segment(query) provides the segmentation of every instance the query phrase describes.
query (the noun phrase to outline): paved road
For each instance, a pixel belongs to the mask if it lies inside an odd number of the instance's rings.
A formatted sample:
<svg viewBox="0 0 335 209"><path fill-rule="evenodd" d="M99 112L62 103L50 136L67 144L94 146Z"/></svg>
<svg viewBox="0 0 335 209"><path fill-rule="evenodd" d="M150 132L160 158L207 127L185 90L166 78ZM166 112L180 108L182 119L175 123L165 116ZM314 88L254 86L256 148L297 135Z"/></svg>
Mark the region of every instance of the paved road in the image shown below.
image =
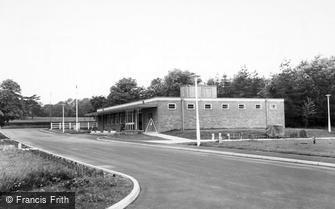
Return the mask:
<svg viewBox="0 0 335 209"><path fill-rule="evenodd" d="M58 135L43 133L38 130L29 129L21 130L8 130L3 130L3 132L15 138L33 145L92 164L124 172L136 178L140 183L142 189L139 198L128 208L151 209L186 209L195 208L204 209L227 208L253 208L257 209L264 208L305 208L322 209L335 207L335 170L325 169L241 158L234 158L216 155L176 150L151 147L143 145L129 144L118 142L105 142L93 140L91 136L80 135L76 136Z"/></svg>

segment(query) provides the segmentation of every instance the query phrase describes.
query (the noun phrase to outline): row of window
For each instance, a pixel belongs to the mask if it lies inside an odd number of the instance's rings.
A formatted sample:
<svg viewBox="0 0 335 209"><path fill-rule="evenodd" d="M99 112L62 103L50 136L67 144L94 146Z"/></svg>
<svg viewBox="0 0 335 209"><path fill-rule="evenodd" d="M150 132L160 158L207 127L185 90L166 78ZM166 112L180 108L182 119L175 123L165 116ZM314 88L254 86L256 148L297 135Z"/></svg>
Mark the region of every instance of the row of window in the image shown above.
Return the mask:
<svg viewBox="0 0 335 209"><path fill-rule="evenodd" d="M169 103L168 105L168 109L172 110L176 109L176 103ZM188 103L187 105L187 109L191 110L196 108L194 103ZM203 107L205 108L203 109L212 109L212 104L210 103L205 103ZM238 104L238 109L246 109L246 105L244 104ZM229 109L229 104L222 104L221 107L223 109ZM257 104L253 107L255 107L255 109L262 109L262 105L261 104ZM271 106L270 104L270 109L277 109L277 108L276 104L272 104Z"/></svg>

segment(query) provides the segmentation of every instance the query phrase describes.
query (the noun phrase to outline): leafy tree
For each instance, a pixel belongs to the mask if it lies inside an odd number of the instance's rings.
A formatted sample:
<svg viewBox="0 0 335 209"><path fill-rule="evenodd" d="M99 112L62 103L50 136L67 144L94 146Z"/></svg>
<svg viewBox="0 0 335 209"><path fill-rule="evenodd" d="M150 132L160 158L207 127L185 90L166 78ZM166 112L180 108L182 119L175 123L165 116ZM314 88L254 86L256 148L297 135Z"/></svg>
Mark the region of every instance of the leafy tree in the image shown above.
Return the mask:
<svg viewBox="0 0 335 209"><path fill-rule="evenodd" d="M233 95L231 86L232 84L232 79L230 79L224 74L220 79L217 75L215 78L211 78L207 81L207 85L216 85L217 87L217 96L220 97L232 97L232 95Z"/></svg>
<svg viewBox="0 0 335 209"><path fill-rule="evenodd" d="M148 98L159 96L166 96L167 94L167 87L164 82L161 78L156 78L152 80L150 85L147 89L145 93L145 97Z"/></svg>
<svg viewBox="0 0 335 209"><path fill-rule="evenodd" d="M256 72L250 73L246 67L243 67L234 77L233 79L229 79L225 74L220 78L217 76L208 80L206 85L217 85L218 97L240 97L244 98L257 97L264 97L264 89L266 85L267 80L264 78L259 76Z"/></svg>
<svg viewBox="0 0 335 209"><path fill-rule="evenodd" d="M52 105L53 104L48 104L43 106L44 115L47 116L58 117L62 117L63 113L63 104L64 106L64 116L67 117L75 117L76 115L76 100L70 98L65 101L61 101L56 104ZM84 98L80 100L78 100L78 116L80 117L84 117L85 115L86 114L94 111L93 107L89 98Z"/></svg>
<svg viewBox="0 0 335 209"><path fill-rule="evenodd" d="M5 116L3 112L0 110L0 127L3 127L5 124L5 120L4 116Z"/></svg>
<svg viewBox="0 0 335 209"><path fill-rule="evenodd" d="M28 116L32 118L33 120L34 116L44 116L44 114L42 108L41 103L38 102L39 98L40 99L37 95L32 95L34 96L27 97L23 97L23 98L24 116Z"/></svg>
<svg viewBox="0 0 335 209"><path fill-rule="evenodd" d="M285 98L285 117L287 126L295 127L305 125L306 122L304 118L305 117L301 109L304 104L307 97L312 98L318 112L313 116L313 120L309 121L309 125L318 126L322 126L326 125L327 119L327 107L325 94L330 94L335 95L335 57L327 58L316 57L311 61L302 61L297 67L292 67L290 63L286 61L281 66L281 72L273 76L266 87L267 97ZM331 109L335 108L334 102L331 102ZM332 121L334 121L334 113L331 114Z"/></svg>
<svg viewBox="0 0 335 209"><path fill-rule="evenodd" d="M264 78L259 77L259 76L256 72L250 73L246 67L243 67L235 76L231 84L231 96L234 97L250 98L254 97L258 97L263 96L259 93L264 89L265 85L266 82Z"/></svg>
<svg viewBox="0 0 335 209"><path fill-rule="evenodd" d="M92 106L92 111L96 111L97 109L102 108L107 106L107 101L106 97L102 96L93 96L90 100L90 102Z"/></svg>
<svg viewBox="0 0 335 209"><path fill-rule="evenodd" d="M110 93L107 98L108 104L111 105L116 105L134 101L144 98L144 90L142 87L138 87L137 84L136 80L131 78L122 78L114 85L110 88Z"/></svg>
<svg viewBox="0 0 335 209"><path fill-rule="evenodd" d="M187 71L183 71L178 69L174 69L173 71L169 71L168 75L164 77L164 82L166 91L165 96L178 97L180 96L180 87L184 85L194 85L194 81L193 77L195 74L191 72ZM200 78L197 82L201 82Z"/></svg>
<svg viewBox="0 0 335 209"><path fill-rule="evenodd" d="M315 115L317 114L317 110L315 105L312 99L308 97L307 98L304 102L301 108L302 115L305 125L306 129L308 126L309 120Z"/></svg>
<svg viewBox="0 0 335 209"><path fill-rule="evenodd" d="M159 78L156 78L152 80L150 86L145 90L144 94L145 98L149 98L159 96L164 96L179 97L180 95L180 87L186 85L194 85L194 79L193 77L195 74L191 72L187 71L183 71L178 69L174 69L174 70L168 72L168 73L163 79ZM202 79L198 79L198 83L200 83Z"/></svg>
<svg viewBox="0 0 335 209"><path fill-rule="evenodd" d="M21 95L21 89L20 85L16 82L10 79L7 79L3 81L0 85L0 89L5 90L7 90L11 92L19 95L20 93Z"/></svg>
<svg viewBox="0 0 335 209"><path fill-rule="evenodd" d="M3 116L1 117L3 121L7 123L11 120L22 118L23 114L23 100L21 95L20 94L21 90L19 84L12 80L8 79L7 79L0 84L0 112L1 110Z"/></svg>
<svg viewBox="0 0 335 209"><path fill-rule="evenodd" d="M93 110L94 110L89 98L84 98L78 101L78 115L81 116L85 116L85 114L93 112Z"/></svg>

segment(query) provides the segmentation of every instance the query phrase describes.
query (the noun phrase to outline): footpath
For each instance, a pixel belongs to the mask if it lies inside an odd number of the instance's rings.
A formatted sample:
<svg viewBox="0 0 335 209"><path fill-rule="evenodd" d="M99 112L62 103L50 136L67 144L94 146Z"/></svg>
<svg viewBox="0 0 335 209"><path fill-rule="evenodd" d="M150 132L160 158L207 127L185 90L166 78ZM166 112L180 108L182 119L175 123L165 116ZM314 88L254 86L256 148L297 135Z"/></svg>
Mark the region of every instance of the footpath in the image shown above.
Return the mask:
<svg viewBox="0 0 335 209"><path fill-rule="evenodd" d="M228 148L222 147L218 147L206 146L206 143L204 143L204 146L197 147L195 141L189 139L178 137L162 134L152 133L154 134L146 134L153 137L159 137L167 140L150 140L145 142L148 142L173 145L172 144L180 149L183 149L193 151L205 152L215 154L219 154L237 157L245 157L249 158L266 160L286 162L317 166L321 166L335 168L335 157L329 156L323 156L315 154L301 154L293 152L282 152L270 151L247 149ZM211 140L201 140L201 142L210 142Z"/></svg>

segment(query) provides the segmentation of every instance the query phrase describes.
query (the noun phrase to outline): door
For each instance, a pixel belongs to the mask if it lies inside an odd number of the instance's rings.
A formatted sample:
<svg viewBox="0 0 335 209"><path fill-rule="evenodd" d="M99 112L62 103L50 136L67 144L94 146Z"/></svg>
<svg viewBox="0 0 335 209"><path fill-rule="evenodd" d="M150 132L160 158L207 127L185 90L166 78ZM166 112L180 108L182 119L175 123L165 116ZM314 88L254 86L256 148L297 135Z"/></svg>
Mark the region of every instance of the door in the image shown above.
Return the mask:
<svg viewBox="0 0 335 209"><path fill-rule="evenodd" d="M138 114L138 130L143 130L143 116L141 112Z"/></svg>

